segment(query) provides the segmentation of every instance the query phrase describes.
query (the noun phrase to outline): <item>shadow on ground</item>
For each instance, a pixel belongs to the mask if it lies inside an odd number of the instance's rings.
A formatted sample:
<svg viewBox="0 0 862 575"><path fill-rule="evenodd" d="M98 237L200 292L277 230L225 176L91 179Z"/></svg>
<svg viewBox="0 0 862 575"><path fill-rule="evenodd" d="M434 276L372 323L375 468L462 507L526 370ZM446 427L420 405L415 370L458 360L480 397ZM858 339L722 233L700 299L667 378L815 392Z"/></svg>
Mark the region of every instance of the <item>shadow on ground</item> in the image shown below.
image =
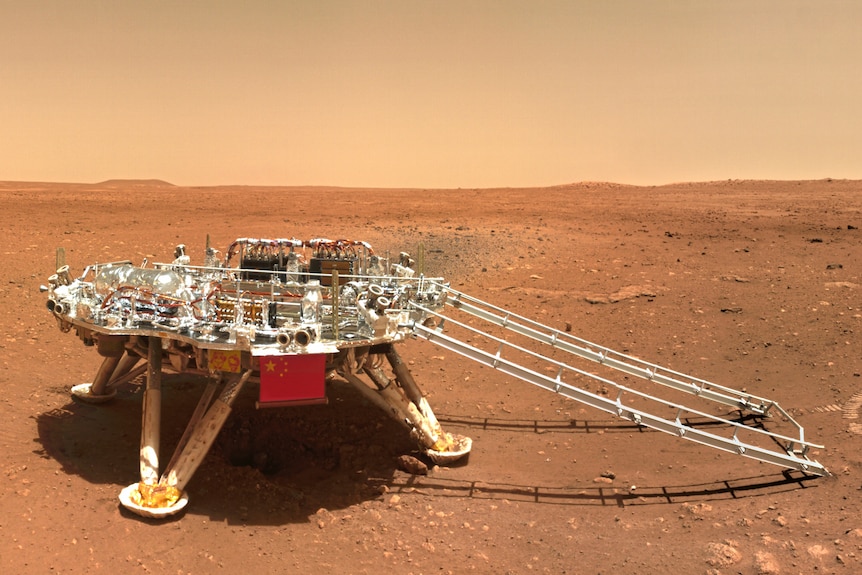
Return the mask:
<svg viewBox="0 0 862 575"><path fill-rule="evenodd" d="M398 456L417 450L406 429L393 421L348 386L337 382L330 384L328 405L256 410L254 406L258 389L252 385L243 390L218 438L188 486L190 502L185 513L208 516L213 520L250 524L279 524L305 521L320 508L335 509L348 507L380 496L380 478L392 480L396 474ZM138 479L143 385L138 381L118 391L113 402L96 406L73 400L61 408L44 413L36 418L41 449L37 454L57 460L66 473L78 475L90 483L123 487ZM167 463L206 384L205 378L187 375L165 376L162 387L161 461Z"/></svg>

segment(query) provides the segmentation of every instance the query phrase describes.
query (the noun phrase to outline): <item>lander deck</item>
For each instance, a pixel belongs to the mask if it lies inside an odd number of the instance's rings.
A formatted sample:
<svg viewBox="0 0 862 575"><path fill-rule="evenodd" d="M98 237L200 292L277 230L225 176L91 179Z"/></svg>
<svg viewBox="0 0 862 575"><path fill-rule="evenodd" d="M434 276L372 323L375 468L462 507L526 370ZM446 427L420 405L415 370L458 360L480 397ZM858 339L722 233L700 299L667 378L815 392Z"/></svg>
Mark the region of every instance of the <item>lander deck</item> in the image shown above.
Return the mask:
<svg viewBox="0 0 862 575"><path fill-rule="evenodd" d="M775 402L648 363L540 324L452 289L442 278L427 278L405 252L394 258L380 256L365 242L341 240L236 239L221 261L208 245L203 266L192 265L181 244L170 263L136 266L127 261L91 265L76 279L58 255L58 272L49 278L47 305L63 331L74 331L85 345L94 346L104 358L93 382L72 387L78 399L96 403L110 400L118 388L146 372L140 457L141 481L124 489L120 496L123 505L141 515L159 517L179 511L188 502L184 490L231 411L232 403L248 380L260 382L258 407L325 403L327 380L340 377L406 427L432 461L445 465L468 454L472 440L445 432L394 345L414 335L499 371L641 425L731 453L815 475L828 474L824 466L808 457L810 449L822 447L806 441L803 429ZM160 462L161 375L168 371L205 374L211 378L171 460L164 467ZM607 377L572 366L572 360L583 360L648 381L649 391L624 386ZM777 413L787 431L768 431L758 420ZM596 394L578 383L583 379L597 381L614 391L609 395ZM653 388L700 402L696 408L654 392ZM733 420L713 408L737 410L742 416ZM695 418L709 423L707 427L691 423Z"/></svg>
<svg viewBox="0 0 862 575"><path fill-rule="evenodd" d="M178 246L173 263L155 263L152 268L137 267L126 261L88 266L81 279L73 281L66 266L50 279L48 307L77 331L85 342L101 343L98 334L121 337L156 335L199 349L226 349L247 351L253 355L334 353L341 349L401 340L410 332L410 324L423 320L426 314L412 304L438 309L445 303L445 285L438 280L415 277L409 256L401 254L398 262L382 262L366 243L317 239L312 241L240 239L231 244L223 263L216 260L211 249L205 266L191 266L182 246ZM311 250L310 259L299 250Z"/></svg>

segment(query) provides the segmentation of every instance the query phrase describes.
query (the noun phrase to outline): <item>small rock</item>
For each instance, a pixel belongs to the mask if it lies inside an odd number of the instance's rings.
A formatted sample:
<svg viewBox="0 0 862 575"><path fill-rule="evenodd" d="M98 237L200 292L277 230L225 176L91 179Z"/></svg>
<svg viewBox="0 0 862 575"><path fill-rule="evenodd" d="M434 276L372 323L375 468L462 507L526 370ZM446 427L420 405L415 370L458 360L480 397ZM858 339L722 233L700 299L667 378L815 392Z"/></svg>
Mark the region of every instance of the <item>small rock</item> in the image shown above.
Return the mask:
<svg viewBox="0 0 862 575"><path fill-rule="evenodd" d="M757 551L755 554L755 566L759 575L776 575L780 573L780 567L775 557L771 553L764 551Z"/></svg>
<svg viewBox="0 0 862 575"><path fill-rule="evenodd" d="M413 456L403 455L398 458L398 467L402 470L413 475L428 475L428 468L426 464Z"/></svg>
<svg viewBox="0 0 862 575"><path fill-rule="evenodd" d="M610 302L606 296L595 295L597 296L585 296L584 299L587 303L594 304L605 304Z"/></svg>
<svg viewBox="0 0 862 575"><path fill-rule="evenodd" d="M820 560L830 552L821 545L815 544L807 548L807 553L813 558Z"/></svg>
<svg viewBox="0 0 862 575"><path fill-rule="evenodd" d="M712 511L712 506L706 503L698 503L694 504L686 502L682 504L681 509L691 516L700 517Z"/></svg>
<svg viewBox="0 0 862 575"><path fill-rule="evenodd" d="M728 544L724 543L716 543L715 542L707 544L707 557L706 561L710 566L719 567L732 565L738 562L742 559L742 555L740 551Z"/></svg>

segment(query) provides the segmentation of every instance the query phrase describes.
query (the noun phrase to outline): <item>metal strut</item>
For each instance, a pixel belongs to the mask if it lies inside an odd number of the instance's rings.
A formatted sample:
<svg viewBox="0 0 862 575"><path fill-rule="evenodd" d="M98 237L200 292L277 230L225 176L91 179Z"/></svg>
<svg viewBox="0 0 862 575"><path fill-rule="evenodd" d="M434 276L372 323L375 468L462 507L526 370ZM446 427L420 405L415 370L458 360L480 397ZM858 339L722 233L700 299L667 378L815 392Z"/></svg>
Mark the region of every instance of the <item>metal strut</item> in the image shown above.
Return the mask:
<svg viewBox="0 0 862 575"><path fill-rule="evenodd" d="M251 369L233 376L225 384L216 398L216 393L223 378L222 372L210 372L210 379L164 472L160 474L161 395L163 349L161 337L151 336L149 340L146 368L147 378L143 401L140 459L140 482L124 489L120 496L121 504L132 512L149 517L165 517L182 509L188 497L182 492L204 459L229 415L234 401L252 373ZM133 492L142 493L145 488L148 498L174 490L179 495L186 496L184 501L162 506L143 505L134 500Z"/></svg>
<svg viewBox="0 0 862 575"><path fill-rule="evenodd" d="M368 348L349 348L337 362L337 373L370 401L409 429L412 437L424 448L427 456L433 461L441 465L450 464L469 453L473 442L470 438L445 432L406 365L392 345L379 346L375 353L368 353ZM383 355L388 361L396 378L392 381L382 368ZM368 385L359 377L360 373L367 376L373 385Z"/></svg>
<svg viewBox="0 0 862 575"><path fill-rule="evenodd" d="M488 322L488 330L497 329L502 335L497 336L440 312L415 304L415 308L441 320L436 329L421 323L412 323L413 334L430 342L509 375L643 426L731 453L815 475L829 475L828 469L808 456L809 449L823 447L804 440L804 428L774 401L677 372L618 352L533 321L448 287L446 306L462 314ZM644 379L662 389L694 396L700 402L717 404L753 414L755 420L777 412L792 429L787 435L748 425L745 417L734 419L708 412L709 407L697 409L622 385L608 378L588 372L533 350L536 342L560 351L554 355L585 359L622 373ZM593 393L574 384L581 377L617 390L614 399ZM503 338L513 334L524 336L524 345L516 345ZM443 324L460 337L443 333ZM669 409L672 415L664 416L654 414ZM730 432L729 437L706 429ZM649 410L631 404L651 406ZM700 424L690 423L692 419L702 420Z"/></svg>

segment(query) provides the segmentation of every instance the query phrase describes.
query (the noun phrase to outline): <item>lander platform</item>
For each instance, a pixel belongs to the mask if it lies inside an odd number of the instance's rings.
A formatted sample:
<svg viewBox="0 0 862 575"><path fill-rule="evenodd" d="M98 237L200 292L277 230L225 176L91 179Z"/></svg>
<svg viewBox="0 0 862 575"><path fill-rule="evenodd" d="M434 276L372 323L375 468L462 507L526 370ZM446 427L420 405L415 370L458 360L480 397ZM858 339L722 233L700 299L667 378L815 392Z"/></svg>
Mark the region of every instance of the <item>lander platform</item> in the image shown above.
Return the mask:
<svg viewBox="0 0 862 575"><path fill-rule="evenodd" d="M466 456L472 447L470 438L445 432L396 347L408 337L420 338L506 374L645 427L720 450L813 475L828 475L826 468L808 454L822 447L805 440L804 429L776 402L652 364L536 322L453 289L443 278L428 277L406 252L394 257L377 255L369 244L361 241L240 238L232 243L221 260L208 242L203 265L192 265L183 245L178 245L172 262L136 265L129 261L91 264L76 278L58 250L58 268L44 287L48 307L63 332L74 332L85 345L95 347L103 360L92 382L74 386L71 393L82 402L101 403L112 400L118 388L145 374L140 452L140 480L121 491L120 502L131 511L147 517L163 517L179 512L189 501L185 489L230 414L234 401L249 380L259 383L258 407L299 406L326 402L327 380L342 378L405 427L431 461L444 466ZM199 373L209 380L171 458L164 464L160 450L162 373ZM616 383L614 374L644 382L638 387ZM600 383L607 393L592 392L585 382ZM575 361L596 364L591 372L575 365Z"/></svg>

